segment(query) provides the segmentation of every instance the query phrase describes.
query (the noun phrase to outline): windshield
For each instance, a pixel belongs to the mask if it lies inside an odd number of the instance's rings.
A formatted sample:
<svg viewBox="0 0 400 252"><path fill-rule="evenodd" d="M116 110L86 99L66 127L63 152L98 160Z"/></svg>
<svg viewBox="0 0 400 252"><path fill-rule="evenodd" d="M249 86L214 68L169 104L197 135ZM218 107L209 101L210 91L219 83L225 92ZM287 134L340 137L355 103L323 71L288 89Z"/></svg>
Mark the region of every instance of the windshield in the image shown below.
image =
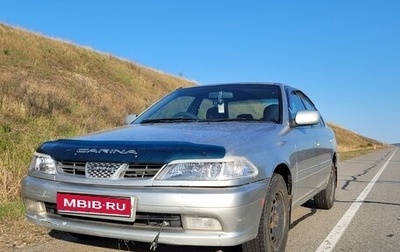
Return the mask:
<svg viewBox="0 0 400 252"><path fill-rule="evenodd" d="M143 113L134 123L156 123L175 122L204 121L255 121L266 122L264 121L280 123L280 112L281 97L279 87L275 85L257 84L244 84L242 85L236 84L233 85L198 86L190 88L180 89L163 98L158 102Z"/></svg>

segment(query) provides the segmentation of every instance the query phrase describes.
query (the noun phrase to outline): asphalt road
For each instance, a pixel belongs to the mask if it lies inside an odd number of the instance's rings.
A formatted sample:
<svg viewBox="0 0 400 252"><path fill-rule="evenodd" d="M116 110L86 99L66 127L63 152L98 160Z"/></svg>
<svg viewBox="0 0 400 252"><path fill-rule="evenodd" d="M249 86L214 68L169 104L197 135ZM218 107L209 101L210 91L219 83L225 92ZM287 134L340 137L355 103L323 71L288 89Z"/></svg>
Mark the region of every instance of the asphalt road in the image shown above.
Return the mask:
<svg viewBox="0 0 400 252"><path fill-rule="evenodd" d="M314 208L312 201L294 210L292 214L292 220L287 247L287 251L305 252L316 251L400 251L400 150L394 147L381 150L340 163L338 175L338 185L335 206L330 210L318 210ZM140 252L149 251L149 244L109 239L81 240L72 237L65 233L52 231L48 234L53 237L50 242L17 250L24 252L42 252L51 251L66 252L72 251L76 252L91 251L116 251L120 250ZM192 252L226 252L241 251L239 247L229 248L189 247L185 246L168 246L160 244L157 251Z"/></svg>

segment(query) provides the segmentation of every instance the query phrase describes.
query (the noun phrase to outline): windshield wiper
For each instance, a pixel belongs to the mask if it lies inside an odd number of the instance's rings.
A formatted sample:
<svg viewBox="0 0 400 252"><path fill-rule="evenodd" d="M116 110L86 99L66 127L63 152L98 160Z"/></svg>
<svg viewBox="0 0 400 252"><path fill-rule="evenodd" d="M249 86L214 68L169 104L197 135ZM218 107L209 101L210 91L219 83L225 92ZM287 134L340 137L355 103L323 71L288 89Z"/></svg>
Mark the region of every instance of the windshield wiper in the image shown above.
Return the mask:
<svg viewBox="0 0 400 252"><path fill-rule="evenodd" d="M183 122L189 122L198 121L197 119L189 118L162 118L158 119L150 119L144 120L140 123L166 123Z"/></svg>

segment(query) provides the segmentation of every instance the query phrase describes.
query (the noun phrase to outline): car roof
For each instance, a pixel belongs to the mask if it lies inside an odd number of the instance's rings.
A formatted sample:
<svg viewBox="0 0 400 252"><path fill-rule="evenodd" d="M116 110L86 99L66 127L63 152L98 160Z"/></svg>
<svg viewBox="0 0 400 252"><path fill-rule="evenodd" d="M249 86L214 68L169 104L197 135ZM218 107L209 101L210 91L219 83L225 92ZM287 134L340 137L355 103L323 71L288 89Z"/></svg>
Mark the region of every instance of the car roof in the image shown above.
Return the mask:
<svg viewBox="0 0 400 252"><path fill-rule="evenodd" d="M257 86L261 85L272 86L270 85L281 87L279 88L289 87L293 89L293 88L283 83L275 82L233 82L229 83L215 83L205 84L201 84L194 86L182 88L178 88L181 89L188 89L205 87L231 86Z"/></svg>

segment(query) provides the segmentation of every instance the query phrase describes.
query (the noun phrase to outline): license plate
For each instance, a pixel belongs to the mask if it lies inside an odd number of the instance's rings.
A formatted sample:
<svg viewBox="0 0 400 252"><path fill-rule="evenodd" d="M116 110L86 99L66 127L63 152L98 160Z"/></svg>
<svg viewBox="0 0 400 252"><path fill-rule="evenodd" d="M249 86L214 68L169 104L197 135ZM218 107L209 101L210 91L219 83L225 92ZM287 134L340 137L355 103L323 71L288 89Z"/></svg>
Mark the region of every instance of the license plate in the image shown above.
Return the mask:
<svg viewBox="0 0 400 252"><path fill-rule="evenodd" d="M107 217L113 219L117 218L120 219L134 219L134 198L128 197L122 197L108 196L85 194L67 193L61 192L57 192L57 210L59 213L79 215L89 215L95 217Z"/></svg>

